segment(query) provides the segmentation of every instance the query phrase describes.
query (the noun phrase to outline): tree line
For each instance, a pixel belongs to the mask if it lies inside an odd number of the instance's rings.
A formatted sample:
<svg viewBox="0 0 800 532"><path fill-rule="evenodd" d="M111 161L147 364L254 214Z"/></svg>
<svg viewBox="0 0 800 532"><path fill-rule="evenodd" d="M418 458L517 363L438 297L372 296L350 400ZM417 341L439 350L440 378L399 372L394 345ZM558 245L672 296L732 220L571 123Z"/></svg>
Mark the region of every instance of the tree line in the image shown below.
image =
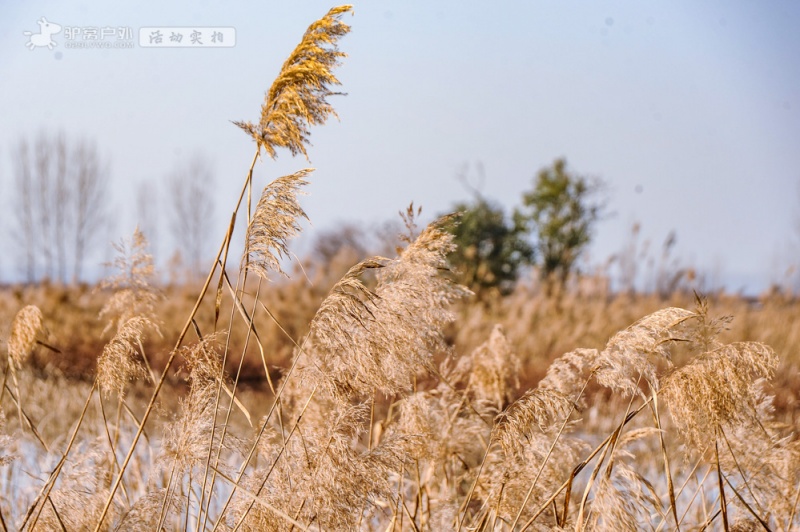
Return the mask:
<svg viewBox="0 0 800 532"><path fill-rule="evenodd" d="M28 283L45 280L66 284L87 281L87 259L103 254L110 246L112 235L109 228L120 217L111 196L111 166L109 161L101 156L96 141L70 138L63 132L49 134L44 132L32 139L23 138L11 148L13 176L9 209L12 218L11 235L17 252L13 254L18 274ZM209 163L198 155L179 165L156 182L146 181L140 184L136 202L138 219L148 239L156 240L162 226L166 226L173 238L175 249L174 258L183 265L182 270L189 276L197 275L207 252L205 239L213 221L213 174ZM166 212L168 219L164 225L160 219L161 212ZM159 202L159 197L166 197L164 205ZM165 194L158 193L163 187Z"/></svg>
<svg viewBox="0 0 800 532"><path fill-rule="evenodd" d="M105 206L108 193L107 180L108 165L100 160L95 143L86 141L70 142L63 133L50 136L43 134L33 141L21 140L13 151L15 200L12 211L16 222L13 232L21 255L20 267L26 280L50 279L63 282L80 280L83 274L85 256L94 246L100 226L107 221L108 211Z"/></svg>
<svg viewBox="0 0 800 532"><path fill-rule="evenodd" d="M568 171L566 160L558 159L551 166L540 170L533 181L532 188L522 194L520 203L508 217L502 207L475 191L473 201L456 204L453 209L461 213L459 221L451 227L458 249L449 257L460 280L481 296L494 292L507 293L513 288L521 271L528 267L536 267L547 288L564 283L575 270L578 259L591 240L595 224L603 214L604 204L600 195L602 182ZM28 282L47 280L64 284L85 281L87 257L95 256L109 248L110 233L107 229L116 217L110 190L110 163L99 155L96 141L71 139L62 132L53 134L42 133L32 140L21 139L12 150L14 175L11 211L14 221L12 232L16 244L18 273ZM213 222L213 175L210 163L200 155L195 155L155 182L151 179L140 184L135 202L140 228L153 244L158 244L162 227L166 227L176 248L172 262L182 263L181 270L190 276L199 274L204 266L206 238ZM168 216L165 225L160 218L164 212Z"/></svg>
<svg viewBox="0 0 800 532"><path fill-rule="evenodd" d="M451 227L458 248L451 254L450 260L460 280L480 296L495 292L506 294L513 288L521 271L527 267L536 267L547 291L563 285L576 270L577 260L591 241L595 225L605 212L605 202L601 195L605 186L602 181L568 171L566 159L559 158L549 167L541 169L533 180L532 188L522 193L520 205L515 207L511 216L506 216L502 207L475 191L472 202L456 204L454 210L461 213L459 221Z"/></svg>

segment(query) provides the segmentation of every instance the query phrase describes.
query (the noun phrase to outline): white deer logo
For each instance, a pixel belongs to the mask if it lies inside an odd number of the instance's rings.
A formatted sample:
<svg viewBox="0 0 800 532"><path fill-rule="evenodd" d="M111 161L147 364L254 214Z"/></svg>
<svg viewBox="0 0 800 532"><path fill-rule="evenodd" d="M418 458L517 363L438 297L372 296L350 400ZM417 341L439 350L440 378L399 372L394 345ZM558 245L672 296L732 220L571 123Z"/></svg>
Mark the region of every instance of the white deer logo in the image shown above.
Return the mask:
<svg viewBox="0 0 800 532"><path fill-rule="evenodd" d="M34 34L29 31L25 31L23 35L30 36L30 40L25 44L31 51L38 47L47 47L50 51L58 44L51 39L51 35L58 33L63 29L60 25L47 21L45 17L43 17L37 21L40 27L40 33Z"/></svg>

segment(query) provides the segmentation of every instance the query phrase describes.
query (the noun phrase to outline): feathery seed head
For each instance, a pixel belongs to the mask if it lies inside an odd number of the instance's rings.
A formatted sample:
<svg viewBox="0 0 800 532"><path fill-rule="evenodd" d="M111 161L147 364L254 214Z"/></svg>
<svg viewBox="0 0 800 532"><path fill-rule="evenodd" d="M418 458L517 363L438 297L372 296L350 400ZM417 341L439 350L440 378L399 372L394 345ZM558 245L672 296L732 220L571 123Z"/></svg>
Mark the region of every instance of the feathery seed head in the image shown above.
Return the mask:
<svg viewBox="0 0 800 532"><path fill-rule="evenodd" d="M394 260L378 258L366 260L352 268L335 286L320 308L311 325L310 340L319 358L319 368L345 396L371 395L376 389L388 395L411 389L414 378L420 371L433 371L433 354L447 349L441 329L454 318L448 306L466 293L465 289L442 277L440 271L446 267L446 255L452 247L452 235L443 231L440 220L433 223ZM373 293L358 278L365 270L379 267L377 274L378 283Z"/></svg>
<svg viewBox="0 0 800 532"><path fill-rule="evenodd" d="M657 390L659 385L653 357L660 359L671 365L669 343L673 338L669 335L673 329L687 320L696 316L693 312L679 308L667 308L655 312L641 319L629 327L613 336L598 358L597 380L602 385L626 394L639 393L639 378L643 379Z"/></svg>
<svg viewBox="0 0 800 532"><path fill-rule="evenodd" d="M493 438L500 443L507 457L514 456L522 452L524 441L531 441L531 433L537 428L542 433L549 432L556 422L561 421L569 414L572 404L567 397L555 390L537 388L527 391L524 395L514 402L503 412L497 416L495 432Z"/></svg>
<svg viewBox="0 0 800 532"><path fill-rule="evenodd" d="M599 352L595 349L586 349L580 348L566 353L551 363L545 376L538 384L538 389L550 389L555 390L579 405L583 405L583 398L578 396L585 384L591 370L596 365Z"/></svg>
<svg viewBox="0 0 800 532"><path fill-rule="evenodd" d="M574 464L578 461L586 446L579 440L563 435L554 441L552 433L546 435L536 432L531 433L529 439L520 443L520 448L510 455L501 450L490 452L487 458L486 473L476 488L476 494L485 502L497 508L499 516L510 523L523 505L523 501L540 501L556 490L565 477L569 477ZM525 504L521 517L523 522L531 517L536 505ZM533 530L554 530L551 523L533 522Z"/></svg>
<svg viewBox="0 0 800 532"><path fill-rule="evenodd" d="M334 395L346 397L370 389L367 383L373 375L373 367L360 364L358 360L372 338L369 333L376 328L376 311L379 297L366 286L359 277L368 270L383 268L387 260L380 257L373 257L360 262L351 268L333 287L321 305L311 323L309 337L303 350L315 359L306 374L325 379L327 385L332 386Z"/></svg>
<svg viewBox="0 0 800 532"><path fill-rule="evenodd" d="M350 4L332 8L323 18L310 25L300 43L284 63L279 74L266 94L259 123L234 122L255 139L259 149L264 149L270 157L276 158L276 148L287 148L294 155L301 153L306 156L306 146L310 134L309 126L324 124L330 114L336 116L334 109L327 101L327 97L336 94L328 87L341 84L332 72L346 54L338 50L338 40L350 31L350 27L341 21L342 14L352 10Z"/></svg>
<svg viewBox="0 0 800 532"><path fill-rule="evenodd" d="M590 524L589 530L604 531L632 531L641 530L645 523L651 522L651 515L658 515L661 511L661 503L653 487L648 480L634 470L631 466L624 462L618 462L610 475L602 475L595 490L595 496L589 511L588 520Z"/></svg>
<svg viewBox="0 0 800 532"><path fill-rule="evenodd" d="M129 319L120 325L115 335L104 348L97 364L97 376L100 389L107 393L114 392L121 396L123 396L130 381L147 375L145 368L138 359L142 345L145 328L155 328L150 319L140 316L136 316Z"/></svg>
<svg viewBox="0 0 800 532"><path fill-rule="evenodd" d="M204 381L202 382L193 382L189 394L180 401L181 416L172 423L165 425L162 447L162 457L176 462L180 474L186 472L194 466L203 463L209 453L209 435L214 427L215 409L218 387L214 381ZM217 435L221 433L218 429L215 434L215 441Z"/></svg>
<svg viewBox="0 0 800 532"><path fill-rule="evenodd" d="M57 486L50 494L51 504L44 504L36 530L83 530L92 529L99 523L104 501L109 493L108 486L111 482L113 454L107 449L108 445L104 438L97 437L84 439L80 444L80 451L75 452L71 460L66 461ZM112 508L103 521L104 525L100 530L108 530L115 517L116 509Z"/></svg>
<svg viewBox="0 0 800 532"><path fill-rule="evenodd" d="M38 335L48 335L47 330L43 322L43 316L41 311L36 305L28 305L17 312L12 322L10 334L7 345L9 359L14 366L18 368L30 355L35 347Z"/></svg>
<svg viewBox="0 0 800 532"><path fill-rule="evenodd" d="M194 344L182 347L179 353L185 361L190 374L189 378L191 383L211 381L217 381L222 375L223 370L222 365L221 358L216 350L219 336L223 334L222 331L204 336L202 340Z"/></svg>
<svg viewBox="0 0 800 532"><path fill-rule="evenodd" d="M147 252L148 243L146 238L137 226L130 241L123 240L114 246L119 255L108 265L117 269L117 274L99 282L99 289L111 289L115 291L104 305L99 314L100 318L108 317L109 321L103 333L115 327L119 328L133 316L143 316L155 326L156 320L156 304L162 297L152 283L155 273L152 255Z"/></svg>
<svg viewBox="0 0 800 532"><path fill-rule="evenodd" d="M416 445L409 447L409 457L416 460L428 460L432 463L441 464L450 457L457 455L464 461L479 460L488 431L486 423L464 400L463 395L445 387L436 390L414 393L400 403L397 423L390 425L389 433L406 437L413 437Z"/></svg>
<svg viewBox="0 0 800 532"><path fill-rule="evenodd" d="M189 371L189 394L180 400L180 415L174 422L166 426L162 444L162 457L174 461L182 474L203 461L208 456L209 434L215 434L215 445L219 444L220 431L214 428L216 416L217 396L219 389L219 380L224 376L221 359L216 350L218 337L223 333L217 333L206 336L195 344L182 347L178 354L182 356ZM225 443L231 443L230 434Z"/></svg>
<svg viewBox="0 0 800 532"><path fill-rule="evenodd" d="M760 397L757 381L764 378L771 378L777 367L778 359L771 347L755 342L736 342L700 355L690 363L674 371L666 378L662 393L666 399L673 420L679 431L695 449L703 449L710 438L714 437L717 427L736 426L755 420Z"/></svg>
<svg viewBox="0 0 800 532"><path fill-rule="evenodd" d="M501 409L510 398L513 390L519 385L518 375L520 368L520 362L505 334L501 325L497 324L493 329L488 340L476 348L470 355L460 358L452 373L453 380L460 383L465 383L467 392L473 394L478 401L490 401L496 409Z"/></svg>
<svg viewBox="0 0 800 532"><path fill-rule="evenodd" d="M300 206L297 197L300 188L308 183L305 179L313 170L305 169L293 174L278 178L264 188L253 218L247 230L245 256L248 268L254 271L266 279L270 270L286 275L280 267L280 260L288 254L287 240L301 232L297 221L300 217L308 219L307 215Z"/></svg>
<svg viewBox="0 0 800 532"><path fill-rule="evenodd" d="M135 532L143 530L153 530L158 527L165 498L168 494L166 488L161 488L150 492L140 498L122 515L119 523L115 529L115 532ZM180 513L183 499L182 497L177 497L174 493L169 497L168 506L166 510L167 515L176 514Z"/></svg>

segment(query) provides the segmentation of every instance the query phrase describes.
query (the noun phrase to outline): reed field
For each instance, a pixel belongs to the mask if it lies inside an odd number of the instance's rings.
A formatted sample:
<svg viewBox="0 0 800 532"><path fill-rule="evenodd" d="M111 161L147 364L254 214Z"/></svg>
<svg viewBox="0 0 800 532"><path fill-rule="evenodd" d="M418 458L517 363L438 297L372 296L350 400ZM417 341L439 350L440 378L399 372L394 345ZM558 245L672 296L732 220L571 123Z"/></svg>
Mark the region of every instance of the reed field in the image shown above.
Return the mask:
<svg viewBox="0 0 800 532"><path fill-rule="evenodd" d="M144 235L138 231L118 244L113 274L96 286L12 286L0 288L0 352L5 353L0 401L0 526L4 530L373 530L377 531L670 530L800 530L800 448L797 437L800 304L793 296L776 292L755 300L719 292L702 296L682 287L667 295L614 292L589 278L554 292L523 278L510 294L480 299L459 283L448 262L457 215L447 215L421 227L409 208L394 256L339 257L334 263L285 272L291 242L305 216L298 197L313 186L314 171L306 168L263 184L253 179L253 168L284 150L304 156L311 131L336 113L329 100L339 82L333 72L344 56L338 43L351 29L342 19L352 8L341 5L310 26L268 90L257 122L236 122L256 144L229 226L207 237L225 236L203 282L176 286L159 283ZM246 227L243 255L235 254L234 227Z"/></svg>

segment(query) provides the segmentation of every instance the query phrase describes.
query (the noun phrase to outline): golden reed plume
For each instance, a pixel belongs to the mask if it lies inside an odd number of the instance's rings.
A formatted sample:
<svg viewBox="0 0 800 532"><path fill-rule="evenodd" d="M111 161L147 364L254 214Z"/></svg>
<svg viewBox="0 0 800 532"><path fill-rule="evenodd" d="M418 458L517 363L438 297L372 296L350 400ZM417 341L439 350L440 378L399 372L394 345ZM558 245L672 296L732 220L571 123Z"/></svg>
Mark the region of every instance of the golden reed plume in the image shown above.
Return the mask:
<svg viewBox="0 0 800 532"><path fill-rule="evenodd" d="M300 43L284 63L279 74L266 94L259 123L243 122L233 122L252 136L258 144L259 150L263 148L272 158L276 158L276 147L288 148L294 156L300 153L307 155L305 145L310 134L308 126L324 124L330 114L337 116L333 108L327 101L327 97L336 93L328 87L341 84L332 71L346 54L338 50L337 41L350 31L350 27L339 20L343 14L352 10L352 5L344 5L331 9L326 15L309 26Z"/></svg>

